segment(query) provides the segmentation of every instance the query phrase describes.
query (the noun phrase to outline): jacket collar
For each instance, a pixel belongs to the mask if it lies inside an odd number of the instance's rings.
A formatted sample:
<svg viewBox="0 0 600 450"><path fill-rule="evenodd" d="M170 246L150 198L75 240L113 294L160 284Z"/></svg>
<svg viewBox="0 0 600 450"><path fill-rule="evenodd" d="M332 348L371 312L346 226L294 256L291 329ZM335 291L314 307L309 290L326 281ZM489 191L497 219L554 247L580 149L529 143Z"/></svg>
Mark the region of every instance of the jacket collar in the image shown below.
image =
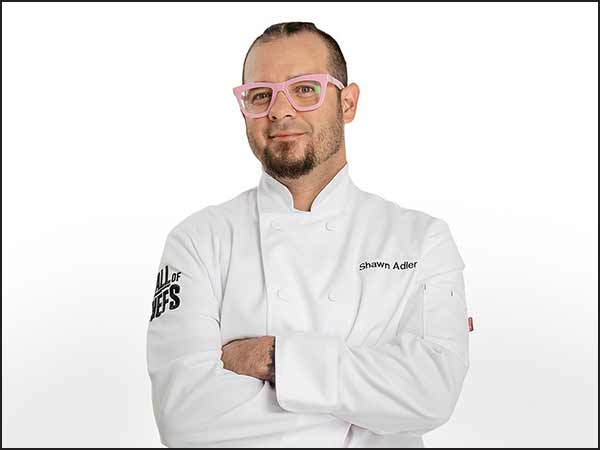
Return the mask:
<svg viewBox="0 0 600 450"><path fill-rule="evenodd" d="M300 215L321 216L327 216L341 212L348 204L348 196L356 187L350 177L348 163L348 161L329 182L318 194L314 200L311 207L311 211L302 211L294 208L292 195L288 188L282 183L270 175L262 168L261 177L257 189L257 204L259 214L270 213L296 214Z"/></svg>

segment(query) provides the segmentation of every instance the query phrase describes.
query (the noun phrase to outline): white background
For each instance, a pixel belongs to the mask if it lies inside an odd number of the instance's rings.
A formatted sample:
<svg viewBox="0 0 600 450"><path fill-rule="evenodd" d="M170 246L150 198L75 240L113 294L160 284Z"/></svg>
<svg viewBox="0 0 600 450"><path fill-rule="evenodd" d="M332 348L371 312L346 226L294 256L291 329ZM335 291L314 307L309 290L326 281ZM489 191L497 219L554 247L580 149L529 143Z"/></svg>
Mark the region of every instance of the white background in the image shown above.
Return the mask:
<svg viewBox="0 0 600 450"><path fill-rule="evenodd" d="M146 370L145 339L158 263L167 232L182 219L205 206L223 202L258 184L260 165L249 148L243 120L230 89L241 82L242 61L251 42L271 23L294 20L311 21L337 39L347 59L349 78L361 87L356 120L345 127L350 176L361 189L446 220L464 259L468 307L476 328L471 336L471 367L451 421L424 436L426 447L597 447L597 314L598 4L251 4L2 4L2 395L2 445L7 446L161 447L151 408L150 383Z"/></svg>

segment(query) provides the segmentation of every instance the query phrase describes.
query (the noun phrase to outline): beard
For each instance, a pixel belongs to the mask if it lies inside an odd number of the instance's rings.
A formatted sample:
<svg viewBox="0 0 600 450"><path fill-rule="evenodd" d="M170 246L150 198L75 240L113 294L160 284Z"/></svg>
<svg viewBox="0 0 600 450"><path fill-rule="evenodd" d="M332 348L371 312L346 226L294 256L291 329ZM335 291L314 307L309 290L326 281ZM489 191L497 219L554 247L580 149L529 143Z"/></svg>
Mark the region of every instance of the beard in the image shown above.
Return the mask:
<svg viewBox="0 0 600 450"><path fill-rule="evenodd" d="M255 154L261 161L266 172L276 178L283 178L296 179L311 172L316 167L338 152L344 139L343 118L342 111L338 104L336 118L332 123L325 127L315 136L311 132L296 140L276 142L271 141L262 148L257 143L251 135L247 133L250 146ZM300 147L304 146L303 154L299 157L293 156L298 150L294 147ZM303 145L302 140L306 141Z"/></svg>

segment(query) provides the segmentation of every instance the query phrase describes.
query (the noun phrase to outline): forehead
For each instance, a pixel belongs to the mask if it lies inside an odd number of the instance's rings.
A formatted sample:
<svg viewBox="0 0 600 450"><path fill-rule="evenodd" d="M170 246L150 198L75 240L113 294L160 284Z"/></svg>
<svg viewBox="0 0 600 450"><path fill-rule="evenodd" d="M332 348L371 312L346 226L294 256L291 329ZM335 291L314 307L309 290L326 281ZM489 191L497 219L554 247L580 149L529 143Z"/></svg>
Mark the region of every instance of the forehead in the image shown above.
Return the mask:
<svg viewBox="0 0 600 450"><path fill-rule="evenodd" d="M311 73L328 73L328 49L324 42L317 36L311 33L303 33L278 39L266 43L256 44L252 49L246 61L245 74L245 82L280 82L298 76Z"/></svg>

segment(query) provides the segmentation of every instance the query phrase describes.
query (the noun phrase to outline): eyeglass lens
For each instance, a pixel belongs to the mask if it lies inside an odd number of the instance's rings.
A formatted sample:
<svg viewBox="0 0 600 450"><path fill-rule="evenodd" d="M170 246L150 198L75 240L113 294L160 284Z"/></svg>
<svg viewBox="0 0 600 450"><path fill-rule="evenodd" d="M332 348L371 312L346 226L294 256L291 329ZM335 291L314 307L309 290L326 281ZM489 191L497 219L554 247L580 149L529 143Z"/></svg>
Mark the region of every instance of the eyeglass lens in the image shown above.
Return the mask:
<svg viewBox="0 0 600 450"><path fill-rule="evenodd" d="M316 80L303 80L288 86L288 93L298 107L308 107L316 105L319 101L322 91L320 82ZM242 100L242 104L245 110L251 113L261 113L266 111L271 101L273 90L269 87L257 87L243 91L241 95Z"/></svg>

